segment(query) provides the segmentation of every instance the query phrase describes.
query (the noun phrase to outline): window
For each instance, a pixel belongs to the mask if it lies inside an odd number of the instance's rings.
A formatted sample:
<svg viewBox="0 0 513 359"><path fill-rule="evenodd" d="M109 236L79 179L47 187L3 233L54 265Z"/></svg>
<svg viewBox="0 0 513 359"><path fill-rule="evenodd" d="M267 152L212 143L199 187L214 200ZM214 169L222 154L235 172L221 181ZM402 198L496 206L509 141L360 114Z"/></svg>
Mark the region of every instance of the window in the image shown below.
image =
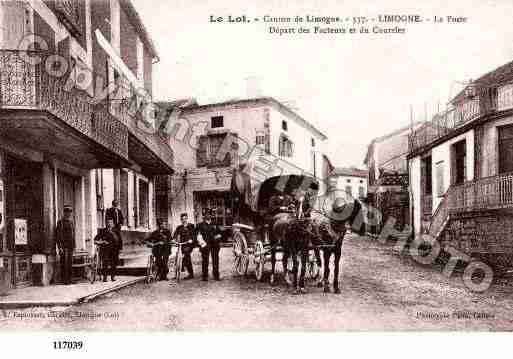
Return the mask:
<svg viewBox="0 0 513 359"><path fill-rule="evenodd" d="M265 145L265 136L263 135L258 134L255 141L256 145Z"/></svg>
<svg viewBox="0 0 513 359"><path fill-rule="evenodd" d="M436 193L438 197L442 196L443 195L445 191L444 186L444 163L443 161L436 163L436 182L437 180L436 187Z"/></svg>
<svg viewBox="0 0 513 359"><path fill-rule="evenodd" d="M466 141L464 140L453 145L452 152L452 180L453 184L461 184L465 182L466 178L466 170L467 172L466 163Z"/></svg>
<svg viewBox="0 0 513 359"><path fill-rule="evenodd" d="M228 134L214 134L216 135L199 136L198 141L198 146L196 156L197 167L225 167L230 165L232 156L231 152L227 152L223 159L218 159L219 152L225 139Z"/></svg>
<svg viewBox="0 0 513 359"><path fill-rule="evenodd" d="M346 186L345 189L346 194L350 197L352 197L352 187L350 186Z"/></svg>
<svg viewBox="0 0 513 359"><path fill-rule="evenodd" d="M427 156L427 157L421 159L421 187L422 193L429 196L432 195L432 161L431 156Z"/></svg>
<svg viewBox="0 0 513 359"><path fill-rule="evenodd" d="M139 227L149 228L149 188L148 183L142 180L139 180Z"/></svg>
<svg viewBox="0 0 513 359"><path fill-rule="evenodd" d="M313 138L311 138L311 146L314 147L315 147L315 139Z"/></svg>
<svg viewBox="0 0 513 359"><path fill-rule="evenodd" d="M293 143L287 137L282 135L281 137L280 135L279 146L279 156L286 157L292 157L293 155Z"/></svg>
<svg viewBox="0 0 513 359"><path fill-rule="evenodd" d="M288 125L286 121L282 121L282 130L287 131L288 131Z"/></svg>
<svg viewBox="0 0 513 359"><path fill-rule="evenodd" d="M499 173L506 173L513 172L513 125L498 127L499 141Z"/></svg>
<svg viewBox="0 0 513 359"><path fill-rule="evenodd" d="M359 198L364 198L365 196L365 188L363 186L359 186Z"/></svg>
<svg viewBox="0 0 513 359"><path fill-rule="evenodd" d="M129 216L128 207L128 199L129 195L128 188L128 172L122 169L120 171L120 194L119 203L123 216L125 220L124 225L128 227L128 214Z"/></svg>
<svg viewBox="0 0 513 359"><path fill-rule="evenodd" d="M347 183L351 183L351 179L347 179Z"/></svg>
<svg viewBox="0 0 513 359"><path fill-rule="evenodd" d="M216 116L211 118L211 128L219 128L224 127L224 117L222 116Z"/></svg>
<svg viewBox="0 0 513 359"><path fill-rule="evenodd" d="M364 180L360 180L360 184L363 184L364 182Z"/></svg>

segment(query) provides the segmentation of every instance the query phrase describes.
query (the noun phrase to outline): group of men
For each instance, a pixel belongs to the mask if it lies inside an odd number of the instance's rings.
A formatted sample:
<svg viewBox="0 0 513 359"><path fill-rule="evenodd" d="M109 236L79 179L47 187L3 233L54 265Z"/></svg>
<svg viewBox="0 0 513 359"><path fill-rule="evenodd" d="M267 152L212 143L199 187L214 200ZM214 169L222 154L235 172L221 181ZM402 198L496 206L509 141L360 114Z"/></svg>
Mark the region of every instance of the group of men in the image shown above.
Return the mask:
<svg viewBox="0 0 513 359"><path fill-rule="evenodd" d="M107 209L105 216L106 228L100 229L94 240L95 244L100 248L100 259L102 264L103 280L105 283L109 274L112 281L116 280L116 273L119 260L119 255L122 248L121 228L124 222L122 211L119 209L117 201L113 200L111 208ZM58 221L56 228L55 237L61 265L61 275L63 284L67 285L72 284L73 254L75 249L75 227L73 219L73 210L71 206L64 206L63 211L63 218Z"/></svg>
<svg viewBox="0 0 513 359"><path fill-rule="evenodd" d="M167 280L167 275L169 271L168 265L168 261L171 251L171 242L180 243L182 247L183 261L183 267L179 269L188 272L188 276L183 279L194 279L194 273L191 255L195 247L199 247L202 258L202 280L207 282L210 257L212 260L212 269L214 280L221 280L219 272L219 255L221 240L222 237L220 227L213 223L212 219L213 215L211 210L207 210L203 216L203 221L196 226L188 221L188 214L182 213L180 217L181 223L172 235L170 231L165 227L165 223L161 220L157 221L158 229L151 233L147 241L152 247L152 252L156 260L158 280Z"/></svg>
<svg viewBox="0 0 513 359"><path fill-rule="evenodd" d="M219 260L220 242L222 237L220 227L212 222L212 210L206 210L201 223L196 226L188 222L188 217L186 213L181 214L181 224L176 229L173 235L166 227L165 222L160 219L157 220L158 229L151 233L146 242L152 246L152 252L156 260L157 270L157 275L160 280L166 280L169 271L168 260L171 253L171 245L172 241L181 243L183 256L183 270L187 270L188 275L185 279L194 279L194 274L191 255L195 247L200 247L202 259L202 280L208 280L208 272L210 257L212 260L213 278L220 281L219 268ZM107 209L105 216L106 227L99 230L93 241L98 246L102 271L103 281L106 282L109 275L111 280L115 281L120 252L123 246L121 235L121 229L124 223L123 213L114 199L111 208ZM57 222L55 237L61 264L62 282L67 285L72 283L72 275L73 255L75 248L75 228L73 218L73 209L69 206L65 206L63 210L63 218Z"/></svg>

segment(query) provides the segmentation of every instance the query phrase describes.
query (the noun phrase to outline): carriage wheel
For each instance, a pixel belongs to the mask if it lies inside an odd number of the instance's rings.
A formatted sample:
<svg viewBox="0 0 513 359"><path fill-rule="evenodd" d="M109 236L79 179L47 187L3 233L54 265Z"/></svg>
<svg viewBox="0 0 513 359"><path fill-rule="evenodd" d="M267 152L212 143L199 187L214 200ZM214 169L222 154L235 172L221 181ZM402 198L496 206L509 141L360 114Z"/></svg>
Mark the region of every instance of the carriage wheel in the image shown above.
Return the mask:
<svg viewBox="0 0 513 359"><path fill-rule="evenodd" d="M257 281L261 281L262 279L264 270L265 262L265 252L264 247L262 241L260 241L260 240L256 242L254 252L255 272Z"/></svg>
<svg viewBox="0 0 513 359"><path fill-rule="evenodd" d="M236 232L233 237L233 245L234 263L233 270L236 274L240 275L244 275L247 273L249 258L247 251L247 242L244 234L240 232Z"/></svg>

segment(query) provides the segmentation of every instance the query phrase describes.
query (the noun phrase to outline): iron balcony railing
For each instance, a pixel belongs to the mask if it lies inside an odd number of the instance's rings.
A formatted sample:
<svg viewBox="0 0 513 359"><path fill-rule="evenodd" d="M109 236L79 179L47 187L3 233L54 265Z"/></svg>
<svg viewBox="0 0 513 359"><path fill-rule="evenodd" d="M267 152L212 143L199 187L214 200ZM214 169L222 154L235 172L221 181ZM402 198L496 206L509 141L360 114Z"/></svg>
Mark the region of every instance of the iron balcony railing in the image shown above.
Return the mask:
<svg viewBox="0 0 513 359"><path fill-rule="evenodd" d="M409 154L414 153L422 150L436 141L446 136L469 123L480 118L491 114L497 111L497 91L489 88L480 89L479 94L461 99L449 109L436 115L428 122L410 134L409 139Z"/></svg>
<svg viewBox="0 0 513 359"><path fill-rule="evenodd" d="M479 210L508 208L513 207L513 173L509 173L475 180L459 185L452 186L448 192L448 209L452 212L461 212Z"/></svg>
<svg viewBox="0 0 513 359"><path fill-rule="evenodd" d="M157 157L169 167L173 168L173 152L167 142L167 136L154 129L148 127L142 120L144 106L139 99L134 101L135 91L128 81L122 77L118 77L114 91L101 98L93 98L86 92L69 85L69 72L62 76L54 76L48 71L47 67L52 64L48 59L49 55L33 52L13 50L0 50L0 108L15 108L43 110L53 114L75 129L122 157L128 159L129 133L141 142ZM37 55L40 60L35 66L29 59ZM101 83L107 88L107 81L102 79ZM92 77L96 78L97 74L92 73Z"/></svg>
<svg viewBox="0 0 513 359"><path fill-rule="evenodd" d="M57 76L50 74L46 67L48 57L34 52L11 50L0 50L0 108L7 109L27 109L47 111L84 135L125 159L128 159L128 129L108 112L106 107L101 103L96 104L86 92L73 88L66 88L67 75ZM36 54L40 59L36 65L31 60Z"/></svg>

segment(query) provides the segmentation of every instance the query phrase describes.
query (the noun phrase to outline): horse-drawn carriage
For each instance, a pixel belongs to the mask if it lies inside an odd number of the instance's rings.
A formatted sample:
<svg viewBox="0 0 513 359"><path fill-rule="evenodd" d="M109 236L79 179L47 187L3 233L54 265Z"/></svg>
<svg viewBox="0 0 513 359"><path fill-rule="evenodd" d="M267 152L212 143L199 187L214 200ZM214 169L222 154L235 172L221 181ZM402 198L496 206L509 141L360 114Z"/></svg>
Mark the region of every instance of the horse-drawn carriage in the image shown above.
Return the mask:
<svg viewBox="0 0 513 359"><path fill-rule="evenodd" d="M314 279L319 277L321 262L320 249L325 253L335 253L337 267L342 242L345 232L346 222L352 223L360 207L358 202L354 201L347 215L348 200L332 197L319 193L319 182L310 176L293 174L272 176L259 183L252 183L250 172L243 169L234 171L232 182L232 193L234 202L235 218L233 229L234 272L239 275L247 275L249 268L253 267L257 280L263 280L267 262L271 264L270 283L275 283L276 262L280 259L287 284L297 286L299 266L301 264L299 286L304 290L304 280L306 275ZM341 216L331 211L336 207L346 212L345 218L335 218ZM334 231L333 223L339 223L339 228ZM293 277L292 281L288 273L291 266ZM324 282L330 268L325 268ZM335 273L338 277L338 266ZM336 288L338 292L338 282L336 282Z"/></svg>
<svg viewBox="0 0 513 359"><path fill-rule="evenodd" d="M268 178L261 183L251 186L249 175L241 171L236 171L233 176L232 185L236 220L233 227L234 272L239 275L246 275L250 267L253 266L257 280L263 280L266 264L270 262L273 267L273 275L275 262L281 256L287 281L290 282L286 271L289 267L284 260L283 243L274 238L273 228L276 221L275 216L281 213L292 218L303 218L309 214L303 212L305 208L312 209L312 204L304 201L314 202L317 197L319 186L318 180L304 175L295 175L275 176ZM319 257L314 255L313 249L309 257L307 272L311 278L317 278L319 274ZM271 275L271 283L275 276Z"/></svg>

